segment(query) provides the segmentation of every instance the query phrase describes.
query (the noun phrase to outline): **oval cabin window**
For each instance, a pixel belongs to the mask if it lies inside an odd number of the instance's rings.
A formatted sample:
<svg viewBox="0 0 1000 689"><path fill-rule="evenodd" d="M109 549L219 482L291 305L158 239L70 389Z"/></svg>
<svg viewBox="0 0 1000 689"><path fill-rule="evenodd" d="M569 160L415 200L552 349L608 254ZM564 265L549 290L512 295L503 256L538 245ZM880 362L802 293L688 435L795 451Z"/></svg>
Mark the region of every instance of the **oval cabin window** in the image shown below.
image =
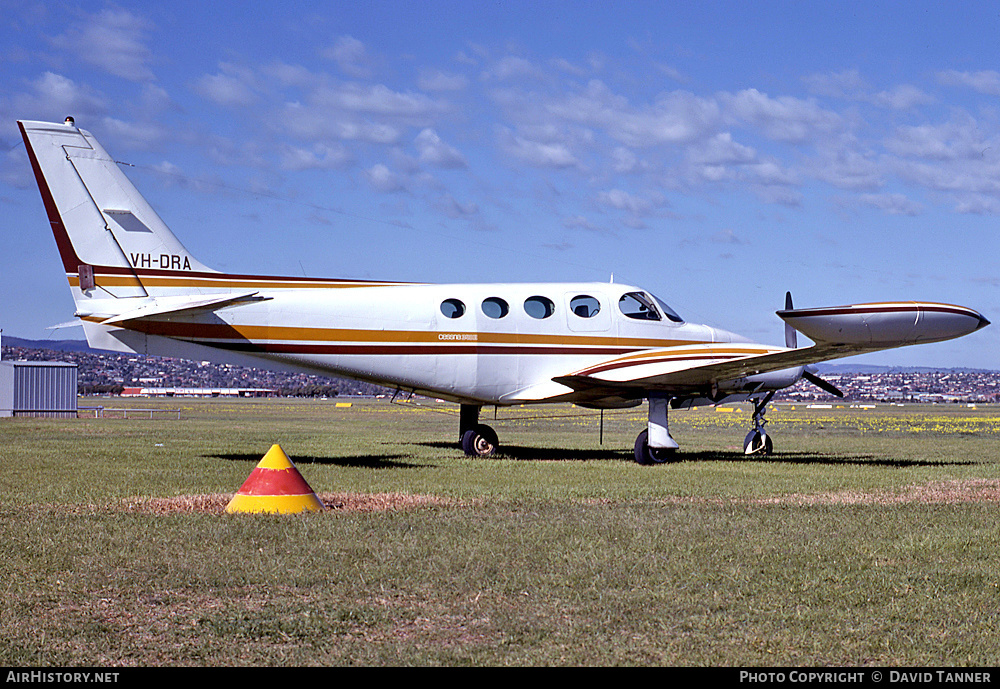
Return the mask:
<svg viewBox="0 0 1000 689"><path fill-rule="evenodd" d="M441 304L440 309L442 314L449 319L455 319L464 315L466 308L463 302L457 299L446 299Z"/></svg>
<svg viewBox="0 0 1000 689"><path fill-rule="evenodd" d="M555 309L554 302L546 297L540 296L532 296L525 300L524 305L525 312L531 317L537 319L544 319L553 315Z"/></svg>
<svg viewBox="0 0 1000 689"><path fill-rule="evenodd" d="M487 316L494 319L499 319L505 317L509 311L509 307L506 301L497 297L490 297L483 301L482 306L483 313Z"/></svg>

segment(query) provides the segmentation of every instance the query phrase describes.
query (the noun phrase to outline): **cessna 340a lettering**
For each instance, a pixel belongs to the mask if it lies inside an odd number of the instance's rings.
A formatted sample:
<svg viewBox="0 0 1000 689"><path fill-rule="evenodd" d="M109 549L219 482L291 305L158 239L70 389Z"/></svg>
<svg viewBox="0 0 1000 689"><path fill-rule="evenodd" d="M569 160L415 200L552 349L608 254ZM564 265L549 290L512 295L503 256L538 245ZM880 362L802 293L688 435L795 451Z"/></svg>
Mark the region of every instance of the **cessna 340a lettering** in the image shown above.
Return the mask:
<svg viewBox="0 0 1000 689"><path fill-rule="evenodd" d="M778 315L785 323L785 346L760 345L730 332L686 322L666 304L642 288L613 283L507 284L414 284L232 274L214 271L192 256L147 203L95 138L68 118L64 123L21 121L19 125L88 343L95 348L347 377L459 403L459 443L468 455L491 455L500 445L495 431L479 421L481 407L567 402L593 409L626 408L648 401L648 423L634 443L636 461L645 464L669 461L678 447L668 428L668 409L746 400L754 402L753 427L745 438L746 454L770 454L773 441L764 428L764 412L775 392L805 379L838 396L836 388L817 377L811 364L836 358L964 336L988 325L986 318L968 307L912 301L794 309L789 295ZM815 344L798 347L797 332L808 336Z"/></svg>

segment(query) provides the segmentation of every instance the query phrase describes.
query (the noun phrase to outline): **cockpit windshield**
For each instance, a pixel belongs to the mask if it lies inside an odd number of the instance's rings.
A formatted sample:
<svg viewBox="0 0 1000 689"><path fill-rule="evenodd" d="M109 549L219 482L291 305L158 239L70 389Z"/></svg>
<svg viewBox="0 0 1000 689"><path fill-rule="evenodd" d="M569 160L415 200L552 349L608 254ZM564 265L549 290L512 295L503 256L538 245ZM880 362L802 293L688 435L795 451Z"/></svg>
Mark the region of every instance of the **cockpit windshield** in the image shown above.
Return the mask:
<svg viewBox="0 0 1000 689"><path fill-rule="evenodd" d="M683 319L669 306L657 297L653 295L653 298L665 316L671 321L678 323L684 323Z"/></svg>
<svg viewBox="0 0 1000 689"><path fill-rule="evenodd" d="M623 295L619 301L619 308L623 315L629 318L638 320L661 321L664 316L671 321L679 323L684 321L668 306L655 297L644 292L630 292Z"/></svg>

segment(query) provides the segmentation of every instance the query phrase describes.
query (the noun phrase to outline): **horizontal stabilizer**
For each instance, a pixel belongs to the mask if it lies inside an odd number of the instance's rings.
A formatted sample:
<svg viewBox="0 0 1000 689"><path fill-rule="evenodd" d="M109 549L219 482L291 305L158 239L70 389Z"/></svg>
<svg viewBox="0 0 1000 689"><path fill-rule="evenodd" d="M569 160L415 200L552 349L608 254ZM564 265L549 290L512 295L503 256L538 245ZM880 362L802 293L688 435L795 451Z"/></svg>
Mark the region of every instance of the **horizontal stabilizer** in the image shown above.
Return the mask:
<svg viewBox="0 0 1000 689"><path fill-rule="evenodd" d="M53 330L71 327L76 327L83 326L84 322L79 319L74 319L74 320L61 323L45 327L48 330Z"/></svg>
<svg viewBox="0 0 1000 689"><path fill-rule="evenodd" d="M105 319L100 322L105 325L112 325L129 321L144 320L156 316L209 309L213 310L224 306L260 300L256 298L257 292L241 293L243 294L200 297L161 298L154 300L136 308Z"/></svg>

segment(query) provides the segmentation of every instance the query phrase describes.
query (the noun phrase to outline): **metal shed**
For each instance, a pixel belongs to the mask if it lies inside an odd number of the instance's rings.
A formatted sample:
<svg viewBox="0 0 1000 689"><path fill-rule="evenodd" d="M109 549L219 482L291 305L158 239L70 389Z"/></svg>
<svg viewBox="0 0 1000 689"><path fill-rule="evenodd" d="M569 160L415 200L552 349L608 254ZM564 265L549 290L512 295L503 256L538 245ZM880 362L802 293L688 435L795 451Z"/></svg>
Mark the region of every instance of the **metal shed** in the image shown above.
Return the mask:
<svg viewBox="0 0 1000 689"><path fill-rule="evenodd" d="M77 365L72 363L28 361L0 361L0 417L24 416L43 417L61 417L76 418L78 409L77 398Z"/></svg>

